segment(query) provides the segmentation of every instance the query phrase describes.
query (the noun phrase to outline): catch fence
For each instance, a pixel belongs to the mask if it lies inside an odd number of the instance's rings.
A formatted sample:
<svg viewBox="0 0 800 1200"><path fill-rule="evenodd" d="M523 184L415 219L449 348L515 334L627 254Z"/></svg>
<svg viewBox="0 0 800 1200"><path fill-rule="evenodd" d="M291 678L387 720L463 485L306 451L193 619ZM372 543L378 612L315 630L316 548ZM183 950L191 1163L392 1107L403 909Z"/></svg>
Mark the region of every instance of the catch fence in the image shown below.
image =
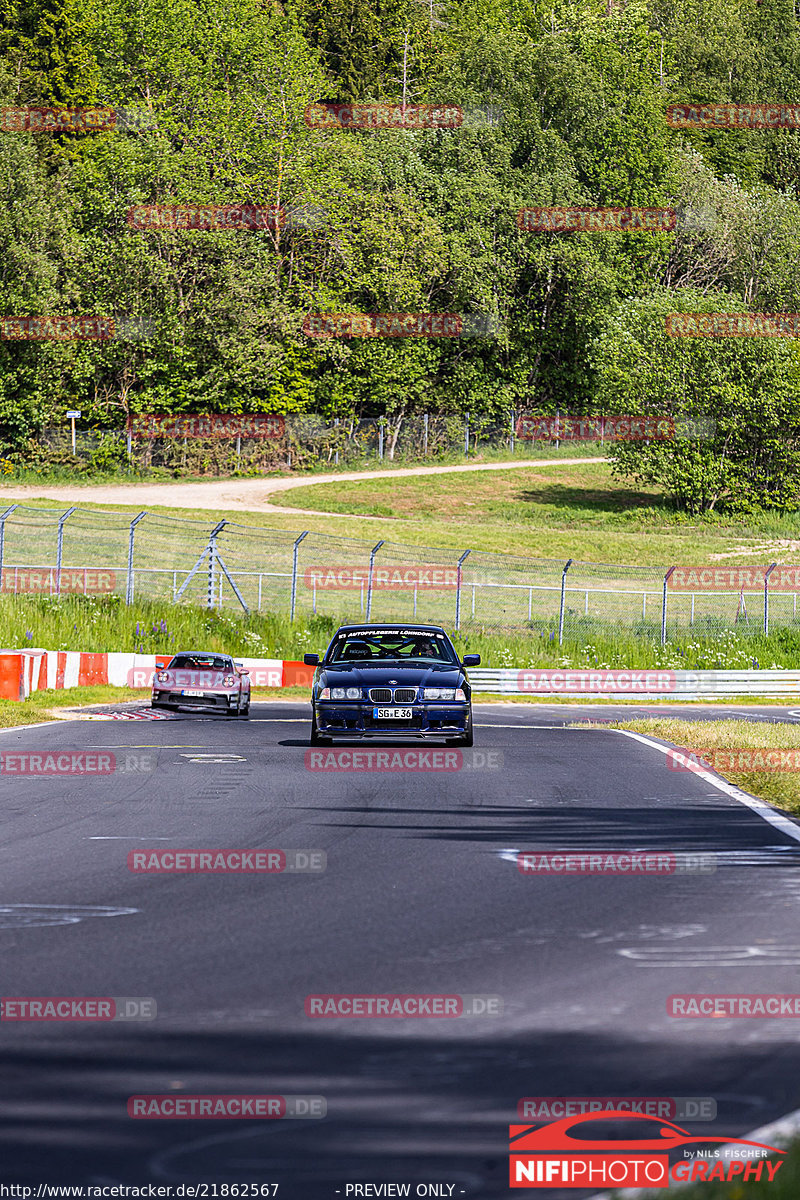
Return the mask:
<svg viewBox="0 0 800 1200"><path fill-rule="evenodd" d="M279 614L294 620L320 614L338 621L396 621L440 624L457 630L510 631L546 636L555 641L617 632L665 642L671 633L733 629L755 632L797 623L800 570L748 567L743 586L729 586L736 571L649 568L580 562L570 559L537 559L478 550L412 546L390 541L335 537L315 532L276 530L224 520L185 520L145 511L133 516L123 512L13 505L0 513L0 588L3 594L116 595L129 604L137 599ZM725 575L725 586L714 586Z"/></svg>

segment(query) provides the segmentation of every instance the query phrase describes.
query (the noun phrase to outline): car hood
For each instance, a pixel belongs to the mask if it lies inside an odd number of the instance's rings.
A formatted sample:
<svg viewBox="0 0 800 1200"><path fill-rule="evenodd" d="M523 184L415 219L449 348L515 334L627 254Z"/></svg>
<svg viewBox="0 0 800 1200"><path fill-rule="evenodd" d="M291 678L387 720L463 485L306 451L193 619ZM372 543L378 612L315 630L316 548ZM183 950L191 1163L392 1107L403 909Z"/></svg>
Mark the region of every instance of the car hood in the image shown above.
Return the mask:
<svg viewBox="0 0 800 1200"><path fill-rule="evenodd" d="M374 687L386 686L390 680L396 680L396 686L407 686L458 687L464 678L464 670L454 664L432 664L428 666L386 663L379 666L366 666L345 663L321 667L321 674L325 676L325 686L351 686Z"/></svg>

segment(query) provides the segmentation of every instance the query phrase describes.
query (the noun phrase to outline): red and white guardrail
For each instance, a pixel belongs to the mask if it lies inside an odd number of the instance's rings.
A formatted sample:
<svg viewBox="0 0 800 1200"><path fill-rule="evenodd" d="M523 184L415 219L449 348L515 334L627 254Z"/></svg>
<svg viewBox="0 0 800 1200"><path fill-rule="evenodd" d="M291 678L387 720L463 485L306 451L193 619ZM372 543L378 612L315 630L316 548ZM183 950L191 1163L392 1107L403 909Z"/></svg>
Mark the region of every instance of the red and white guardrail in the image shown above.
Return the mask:
<svg viewBox="0 0 800 1200"><path fill-rule="evenodd" d="M118 652L96 653L27 649L23 650L0 650L0 699L24 700L37 690L106 685L143 689L151 686L154 671L169 661L170 655L139 654ZM252 687L271 687L310 686L314 668L293 661L237 658L249 672Z"/></svg>

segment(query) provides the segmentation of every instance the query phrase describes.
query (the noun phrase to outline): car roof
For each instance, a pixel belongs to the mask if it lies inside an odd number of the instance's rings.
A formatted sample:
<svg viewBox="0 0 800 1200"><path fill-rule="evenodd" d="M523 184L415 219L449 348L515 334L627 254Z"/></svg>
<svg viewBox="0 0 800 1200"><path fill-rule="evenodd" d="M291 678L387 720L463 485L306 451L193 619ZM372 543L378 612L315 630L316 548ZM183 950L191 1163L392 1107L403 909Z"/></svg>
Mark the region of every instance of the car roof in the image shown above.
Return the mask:
<svg viewBox="0 0 800 1200"><path fill-rule="evenodd" d="M185 650L181 650L173 653L172 658L183 656L188 657L196 657L201 658L216 657L232 659L232 655L225 652Z"/></svg>
<svg viewBox="0 0 800 1200"><path fill-rule="evenodd" d="M400 632L409 629L422 632L438 632L447 635L443 627L413 622L397 622L357 623L340 626L336 632L340 633L350 631L362 631L366 633L375 631L384 630Z"/></svg>

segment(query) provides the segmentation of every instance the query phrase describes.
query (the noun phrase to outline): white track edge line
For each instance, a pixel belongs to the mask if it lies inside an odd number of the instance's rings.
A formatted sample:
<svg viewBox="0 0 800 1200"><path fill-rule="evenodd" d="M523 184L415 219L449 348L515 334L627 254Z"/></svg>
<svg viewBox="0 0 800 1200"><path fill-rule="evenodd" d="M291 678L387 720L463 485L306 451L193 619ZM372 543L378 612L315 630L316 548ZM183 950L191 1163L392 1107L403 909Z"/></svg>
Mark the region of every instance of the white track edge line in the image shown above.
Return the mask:
<svg viewBox="0 0 800 1200"><path fill-rule="evenodd" d="M784 815L765 802L718 778L711 772L701 768L693 768L690 773L699 777L720 791L748 807L764 820L786 836L800 843L800 827ZM679 747L672 745L664 745L644 735L631 731L617 729L616 732L640 742L666 755Z"/></svg>

